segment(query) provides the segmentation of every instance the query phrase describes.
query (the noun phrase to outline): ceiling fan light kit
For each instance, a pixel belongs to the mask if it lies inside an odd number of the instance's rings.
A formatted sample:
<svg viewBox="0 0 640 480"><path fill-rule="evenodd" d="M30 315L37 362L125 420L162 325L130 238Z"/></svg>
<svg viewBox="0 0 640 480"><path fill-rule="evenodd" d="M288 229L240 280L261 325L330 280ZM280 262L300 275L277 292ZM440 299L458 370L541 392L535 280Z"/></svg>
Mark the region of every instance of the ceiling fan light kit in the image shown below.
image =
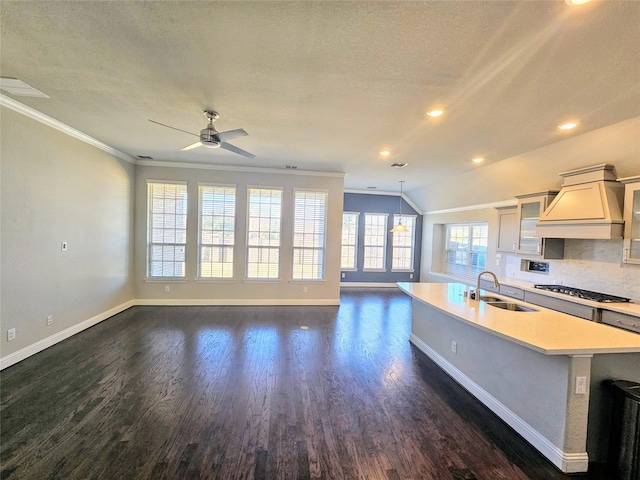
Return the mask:
<svg viewBox="0 0 640 480"><path fill-rule="evenodd" d="M200 132L199 136L200 140L195 143L182 148L181 151L188 151L203 146L209 148L221 148L226 150L243 156L251 159L256 156L231 144L227 143L227 140L249 135L244 129L238 129L222 132L218 132L215 128L213 124L219 117L218 113L212 110L205 110L204 115L208 118L209 122L207 126ZM198 136L199 135L151 120L148 120L154 123L183 132Z"/></svg>

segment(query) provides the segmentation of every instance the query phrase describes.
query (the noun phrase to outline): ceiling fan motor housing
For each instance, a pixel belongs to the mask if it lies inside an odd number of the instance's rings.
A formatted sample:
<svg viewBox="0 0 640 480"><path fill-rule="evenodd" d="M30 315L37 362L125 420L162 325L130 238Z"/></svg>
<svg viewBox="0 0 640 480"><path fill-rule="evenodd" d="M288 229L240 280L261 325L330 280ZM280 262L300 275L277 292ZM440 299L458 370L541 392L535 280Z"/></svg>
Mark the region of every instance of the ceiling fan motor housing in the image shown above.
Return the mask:
<svg viewBox="0 0 640 480"><path fill-rule="evenodd" d="M203 146L210 148L216 148L220 147L221 142L217 135L218 132L211 125L204 129L200 131L200 140Z"/></svg>

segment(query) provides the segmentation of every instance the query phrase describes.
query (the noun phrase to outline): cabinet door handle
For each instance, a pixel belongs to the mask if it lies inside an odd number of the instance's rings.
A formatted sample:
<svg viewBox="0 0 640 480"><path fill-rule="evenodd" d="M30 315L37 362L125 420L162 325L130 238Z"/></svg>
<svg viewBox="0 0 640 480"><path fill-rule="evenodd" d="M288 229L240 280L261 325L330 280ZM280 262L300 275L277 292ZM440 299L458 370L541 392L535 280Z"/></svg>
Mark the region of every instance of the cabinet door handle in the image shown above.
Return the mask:
<svg viewBox="0 0 640 480"><path fill-rule="evenodd" d="M629 249L623 249L623 262L627 264L629 252Z"/></svg>
<svg viewBox="0 0 640 480"><path fill-rule="evenodd" d="M620 320L616 320L617 323L623 326L634 328L639 328L640 326L639 324L633 323L632 324L624 322Z"/></svg>
<svg viewBox="0 0 640 480"><path fill-rule="evenodd" d="M516 249L516 242L513 242L512 247L512 251L514 251L515 253Z"/></svg>
<svg viewBox="0 0 640 480"><path fill-rule="evenodd" d="M541 243L537 243L537 254L540 254L541 252Z"/></svg>

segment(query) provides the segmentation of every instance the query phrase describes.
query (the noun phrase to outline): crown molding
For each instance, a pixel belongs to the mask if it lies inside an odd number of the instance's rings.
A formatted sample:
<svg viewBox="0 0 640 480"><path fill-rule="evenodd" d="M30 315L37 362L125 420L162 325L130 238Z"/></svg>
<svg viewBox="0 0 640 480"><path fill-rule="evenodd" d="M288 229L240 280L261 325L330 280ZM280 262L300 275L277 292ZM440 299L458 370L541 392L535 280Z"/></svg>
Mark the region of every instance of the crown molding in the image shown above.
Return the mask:
<svg viewBox="0 0 640 480"><path fill-rule="evenodd" d="M127 162L135 164L136 160L132 157L92 137L78 130L15 100L0 93L0 105L8 108L14 111L55 129L106 152Z"/></svg>
<svg viewBox="0 0 640 480"><path fill-rule="evenodd" d="M180 168L198 169L239 172L248 173L258 173L284 175L317 176L326 177L344 178L346 174L342 172L320 171L293 169L285 169L262 167L236 166L232 165L210 164L206 164L190 162L172 161L138 159L135 163L140 166Z"/></svg>
<svg viewBox="0 0 640 480"><path fill-rule="evenodd" d="M458 207L447 209L437 210L425 212L425 215L433 215L459 212L492 208L497 208L515 206L517 205L517 200L508 200L481 204Z"/></svg>

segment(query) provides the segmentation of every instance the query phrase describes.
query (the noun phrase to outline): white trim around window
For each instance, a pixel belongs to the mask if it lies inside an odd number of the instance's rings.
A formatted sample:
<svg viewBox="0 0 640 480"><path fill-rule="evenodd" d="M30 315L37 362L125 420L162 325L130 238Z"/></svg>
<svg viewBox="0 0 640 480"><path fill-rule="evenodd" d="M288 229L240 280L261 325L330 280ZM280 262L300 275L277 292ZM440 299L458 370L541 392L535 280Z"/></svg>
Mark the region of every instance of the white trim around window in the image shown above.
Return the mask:
<svg viewBox="0 0 640 480"><path fill-rule="evenodd" d="M236 185L198 183L198 257L197 261L198 267L198 275L196 280L203 281L229 281L234 279L235 234L236 226L236 200L237 190Z"/></svg>
<svg viewBox="0 0 640 480"><path fill-rule="evenodd" d="M299 280L322 281L325 277L327 216L328 206L328 190L320 189L308 189L294 188L293 192L294 200L292 280Z"/></svg>
<svg viewBox="0 0 640 480"><path fill-rule="evenodd" d="M368 213L364 212L364 239L363 272L386 272L386 258L388 226L388 213Z"/></svg>
<svg viewBox="0 0 640 480"><path fill-rule="evenodd" d="M252 281L280 281L281 238L282 224L283 187L247 186L247 230L245 280Z"/></svg>
<svg viewBox="0 0 640 480"><path fill-rule="evenodd" d="M341 271L357 271L357 259L358 237L360 212L343 212L342 219L341 255Z"/></svg>
<svg viewBox="0 0 640 480"><path fill-rule="evenodd" d="M146 279L186 280L186 270L187 217L188 205L187 181L176 181L154 180L147 179L147 258Z"/></svg>

